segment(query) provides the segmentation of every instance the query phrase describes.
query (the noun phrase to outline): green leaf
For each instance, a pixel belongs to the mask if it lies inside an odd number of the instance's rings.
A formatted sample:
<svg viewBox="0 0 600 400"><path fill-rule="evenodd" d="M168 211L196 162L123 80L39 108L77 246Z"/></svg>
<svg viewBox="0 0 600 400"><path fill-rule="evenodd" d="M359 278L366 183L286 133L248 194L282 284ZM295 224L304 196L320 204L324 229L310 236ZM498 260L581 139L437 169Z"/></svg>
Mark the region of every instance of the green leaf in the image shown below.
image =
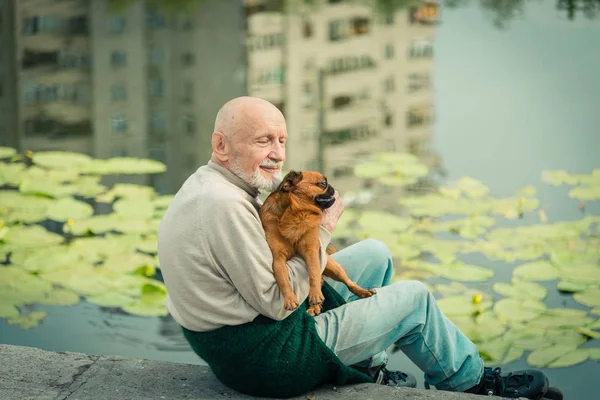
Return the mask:
<svg viewBox="0 0 600 400"><path fill-rule="evenodd" d="M576 187L570 190L568 196L574 199L588 201L596 200L600 200L600 183L595 186L582 186Z"/></svg>
<svg viewBox="0 0 600 400"><path fill-rule="evenodd" d="M513 276L516 277L527 280L541 281L558 279L559 275L559 271L550 263L546 261L535 261L529 263L523 264L519 266L513 270Z"/></svg>
<svg viewBox="0 0 600 400"><path fill-rule="evenodd" d="M8 147L0 146L0 159L5 159L11 157L17 153L16 149Z"/></svg>
<svg viewBox="0 0 600 400"><path fill-rule="evenodd" d="M563 345L560 344L538 349L529 354L527 359L527 363L534 367L540 367L538 368L546 367L556 361L563 356L574 353L577 346L569 345Z"/></svg>
<svg viewBox="0 0 600 400"><path fill-rule="evenodd" d="M568 367L576 365L583 362L588 359L589 355L588 349L577 349L572 352L563 355L557 359L547 365L549 368Z"/></svg>
<svg viewBox="0 0 600 400"><path fill-rule="evenodd" d="M600 307L600 287L594 287L596 288L588 289L585 291L577 293L573 295L573 299L579 303L587 306L594 307Z"/></svg>
<svg viewBox="0 0 600 400"><path fill-rule="evenodd" d="M154 207L151 201L143 199L134 199L124 198L117 201L113 204L113 208L117 216L122 216L123 218L132 219L151 218L154 212Z"/></svg>
<svg viewBox="0 0 600 400"><path fill-rule="evenodd" d="M86 203L70 198L65 198L58 200L48 208L47 213L48 218L57 221L63 222L69 219L75 220L89 218L94 212L93 207Z"/></svg>
<svg viewBox="0 0 600 400"><path fill-rule="evenodd" d="M589 358L593 360L600 361L600 348L587 348L587 349L589 353Z"/></svg>
<svg viewBox="0 0 600 400"><path fill-rule="evenodd" d="M445 297L437 301L439 307L446 316L466 316L480 314L487 310L492 306L492 302L487 295L479 304L474 304L472 296L463 296L457 296Z"/></svg>
<svg viewBox="0 0 600 400"><path fill-rule="evenodd" d="M80 299L79 295L78 295L72 291L63 289L55 289L50 291L45 298L39 301L39 304L47 305L62 306L74 305L79 303Z"/></svg>
<svg viewBox="0 0 600 400"><path fill-rule="evenodd" d="M495 292L507 297L511 297L517 299L522 299L543 300L547 294L547 289L540 285L532 282L513 280L510 284L504 283L495 283L492 288Z"/></svg>
<svg viewBox="0 0 600 400"><path fill-rule="evenodd" d="M567 293L575 293L579 292L584 291L589 288L592 284L588 283L577 282L573 282L566 280L561 280L557 285L557 289L562 292Z"/></svg>
<svg viewBox="0 0 600 400"><path fill-rule="evenodd" d="M45 151L34 153L32 160L36 164L46 168L55 169L71 169L75 170L89 164L92 160L89 156L81 153L77 153L61 151Z"/></svg>
<svg viewBox="0 0 600 400"><path fill-rule="evenodd" d="M154 160L123 157L125 158L113 158L105 160L94 159L89 163L81 167L80 172L85 173L99 175L141 174L154 174L166 171L166 166L162 163Z"/></svg>
<svg viewBox="0 0 600 400"><path fill-rule="evenodd" d="M87 297L86 300L87 302L98 305L104 307L123 307L132 304L135 300L134 298L117 292L107 292L109 293L104 293Z"/></svg>
<svg viewBox="0 0 600 400"><path fill-rule="evenodd" d="M19 313L19 311L14 305L10 304L4 304L0 302L0 318L11 318L18 317Z"/></svg>
<svg viewBox="0 0 600 400"><path fill-rule="evenodd" d="M583 327L579 327L575 330L579 333L589 338L594 339L599 338L600 336L600 334L597 333L587 328Z"/></svg>
<svg viewBox="0 0 600 400"><path fill-rule="evenodd" d="M13 226L3 240L7 243L17 245L23 247L40 247L46 245L55 245L60 243L64 240L62 236L48 231L39 225L34 225L30 226Z"/></svg>
<svg viewBox="0 0 600 400"><path fill-rule="evenodd" d="M16 317L8 318L7 321L10 325L18 325L22 329L29 329L34 327L38 325L47 315L47 313L43 311L34 311L27 314L18 316Z"/></svg>
<svg viewBox="0 0 600 400"><path fill-rule="evenodd" d="M521 300L509 298L505 298L495 303L494 308L494 312L503 319L509 321L528 321L542 314L547 309L544 303L534 300Z"/></svg>

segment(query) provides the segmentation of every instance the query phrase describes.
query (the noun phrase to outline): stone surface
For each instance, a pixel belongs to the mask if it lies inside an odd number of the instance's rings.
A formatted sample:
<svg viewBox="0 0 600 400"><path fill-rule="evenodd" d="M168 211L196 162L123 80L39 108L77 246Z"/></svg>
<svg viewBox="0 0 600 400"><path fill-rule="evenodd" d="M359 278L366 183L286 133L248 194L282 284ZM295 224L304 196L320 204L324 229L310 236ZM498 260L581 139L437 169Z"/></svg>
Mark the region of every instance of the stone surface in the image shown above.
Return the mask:
<svg viewBox="0 0 600 400"><path fill-rule="evenodd" d="M243 395L228 388L219 382L208 368L204 366L118 357L111 357L68 352L50 352L31 347L0 345L0 399L73 400L101 400L126 399L130 400L163 399L175 400L186 399L249 399L253 397ZM294 399L337 400L414 399L458 400L479 399L483 397L458 393L402 388L394 388L372 384L363 384L335 388L329 384L313 392ZM499 397L484 397L490 399Z"/></svg>

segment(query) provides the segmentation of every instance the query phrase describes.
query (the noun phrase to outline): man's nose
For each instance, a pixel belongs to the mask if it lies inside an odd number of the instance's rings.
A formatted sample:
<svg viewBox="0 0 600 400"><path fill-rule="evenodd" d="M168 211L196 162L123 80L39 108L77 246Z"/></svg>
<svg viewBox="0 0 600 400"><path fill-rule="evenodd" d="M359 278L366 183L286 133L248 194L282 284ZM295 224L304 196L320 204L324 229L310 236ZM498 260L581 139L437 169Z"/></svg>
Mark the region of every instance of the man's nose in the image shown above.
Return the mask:
<svg viewBox="0 0 600 400"><path fill-rule="evenodd" d="M278 142L276 142L273 147L270 154L269 153L269 158L270 158L276 161L285 161L285 145Z"/></svg>

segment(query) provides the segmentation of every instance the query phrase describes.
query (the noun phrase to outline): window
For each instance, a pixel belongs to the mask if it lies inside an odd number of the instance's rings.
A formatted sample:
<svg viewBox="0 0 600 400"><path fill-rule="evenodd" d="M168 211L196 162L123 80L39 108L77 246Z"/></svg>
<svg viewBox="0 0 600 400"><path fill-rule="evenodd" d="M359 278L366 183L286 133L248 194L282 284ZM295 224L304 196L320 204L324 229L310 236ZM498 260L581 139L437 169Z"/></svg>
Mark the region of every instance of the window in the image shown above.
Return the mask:
<svg viewBox="0 0 600 400"><path fill-rule="evenodd" d="M312 108L313 104L314 95L313 90L313 85L309 82L304 82L302 86L302 98L301 96L302 105L306 108Z"/></svg>
<svg viewBox="0 0 600 400"><path fill-rule="evenodd" d="M23 19L23 25L22 32L24 36L35 35L44 32L57 32L60 26L58 18L51 16L36 16L32 17L28 17Z"/></svg>
<svg viewBox="0 0 600 400"><path fill-rule="evenodd" d="M426 88L430 86L430 75L426 73L412 73L408 75L408 80L407 91L410 93Z"/></svg>
<svg viewBox="0 0 600 400"><path fill-rule="evenodd" d="M194 82L192 81L188 81L184 83L183 92L183 100L188 103L193 103L194 99Z"/></svg>
<svg viewBox="0 0 600 400"><path fill-rule="evenodd" d="M429 123L433 121L433 111L431 106L422 106L418 107L411 107L407 113L407 127L414 127L424 125Z"/></svg>
<svg viewBox="0 0 600 400"><path fill-rule="evenodd" d="M388 59L392 59L394 56L395 51L393 43L388 43L385 48L385 58Z"/></svg>
<svg viewBox="0 0 600 400"><path fill-rule="evenodd" d="M431 39L417 39L413 40L409 48L409 52L408 56L412 59L419 58L429 58L433 57L433 43Z"/></svg>
<svg viewBox="0 0 600 400"><path fill-rule="evenodd" d="M186 66L190 66L194 64L195 60L195 58L194 54L189 52L186 52L181 55L181 59L182 65Z"/></svg>
<svg viewBox="0 0 600 400"><path fill-rule="evenodd" d="M364 124L349 128L333 131L328 131L324 132L323 137L324 143L330 145L338 145L350 141L364 140L376 136L376 132L373 128L368 125Z"/></svg>
<svg viewBox="0 0 600 400"><path fill-rule="evenodd" d="M196 121L193 115L185 113L183 117L183 131L190 136L193 136L196 132Z"/></svg>
<svg viewBox="0 0 600 400"><path fill-rule="evenodd" d="M340 58L333 59L329 61L329 65L328 72L332 75L370 68L374 67L376 65L371 58L366 55L361 56L348 56Z"/></svg>
<svg viewBox="0 0 600 400"><path fill-rule="evenodd" d="M123 84L114 84L116 85L112 85L110 89L111 93L111 100L114 101L119 101L126 100L127 96L126 86Z"/></svg>
<svg viewBox="0 0 600 400"><path fill-rule="evenodd" d="M386 15L385 20L385 24L388 25L393 25L395 21L394 20L394 14L388 14L390 15Z"/></svg>
<svg viewBox="0 0 600 400"><path fill-rule="evenodd" d="M124 51L120 50L116 50L111 53L111 65L114 67L121 67L126 65L127 61L126 54Z"/></svg>
<svg viewBox="0 0 600 400"><path fill-rule="evenodd" d="M329 24L329 41L337 41L356 36L367 34L369 31L369 19L364 17L355 17L357 18L331 21Z"/></svg>
<svg viewBox="0 0 600 400"><path fill-rule="evenodd" d="M386 127L392 127L393 125L393 115L390 110L385 110L384 115L384 123Z"/></svg>
<svg viewBox="0 0 600 400"><path fill-rule="evenodd" d="M439 16L439 6L435 3L430 3L415 7L410 8L408 13L409 17L409 22L411 25L415 25L419 24L424 25L431 25L436 23Z"/></svg>
<svg viewBox="0 0 600 400"><path fill-rule="evenodd" d="M148 26L152 29L157 29L164 28L166 25L166 20L165 18L155 7L149 6L147 14L147 20Z"/></svg>
<svg viewBox="0 0 600 400"><path fill-rule="evenodd" d="M111 33L121 33L125 30L126 24L126 18L122 16L114 16L109 19L108 24L108 31Z"/></svg>
<svg viewBox="0 0 600 400"><path fill-rule="evenodd" d="M89 33L88 22L87 16L77 16L75 17L71 17L67 19L67 33L74 35L86 35Z"/></svg>
<svg viewBox="0 0 600 400"><path fill-rule="evenodd" d="M166 117L162 114L155 114L151 116L150 124L150 128L152 133L164 133L166 130Z"/></svg>
<svg viewBox="0 0 600 400"><path fill-rule="evenodd" d="M284 83L284 72L282 67L277 67L273 69L265 69L257 72L254 80L256 84L264 85L269 84L280 84Z"/></svg>
<svg viewBox="0 0 600 400"><path fill-rule="evenodd" d="M395 89L395 84L394 77L389 77L385 79L384 84L384 91L387 93L392 93Z"/></svg>
<svg viewBox="0 0 600 400"><path fill-rule="evenodd" d="M309 17L303 14L302 19L302 36L305 38L310 38L313 36L314 32L313 24Z"/></svg>
<svg viewBox="0 0 600 400"><path fill-rule="evenodd" d="M151 49L149 52L149 63L152 65L161 65L164 60L164 51L161 49Z"/></svg>
<svg viewBox="0 0 600 400"><path fill-rule="evenodd" d="M194 29L194 21L191 17L184 15L179 15L178 18L178 26L181 31L189 31Z"/></svg>
<svg viewBox="0 0 600 400"><path fill-rule="evenodd" d="M121 147L113 149L112 153L112 157L127 157L128 153L127 149L123 147Z"/></svg>
<svg viewBox="0 0 600 400"><path fill-rule="evenodd" d="M157 148L153 149L149 149L149 157L154 160L165 163L164 162L166 161L166 157L165 150L161 148Z"/></svg>
<svg viewBox="0 0 600 400"><path fill-rule="evenodd" d="M164 91L164 83L163 79L158 77L155 77L150 79L149 84L149 91L151 96L156 97L163 97Z"/></svg>
<svg viewBox="0 0 600 400"><path fill-rule="evenodd" d="M112 132L115 133L125 133L128 129L128 122L126 118L123 114L112 115Z"/></svg>

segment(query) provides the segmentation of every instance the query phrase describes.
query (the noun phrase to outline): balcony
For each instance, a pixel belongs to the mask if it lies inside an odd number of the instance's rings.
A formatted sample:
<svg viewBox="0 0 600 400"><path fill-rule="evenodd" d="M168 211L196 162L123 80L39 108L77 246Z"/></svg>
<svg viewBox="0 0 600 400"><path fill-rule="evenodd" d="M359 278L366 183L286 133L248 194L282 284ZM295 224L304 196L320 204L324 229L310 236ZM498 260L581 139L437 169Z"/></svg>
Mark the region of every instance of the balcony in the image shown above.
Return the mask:
<svg viewBox="0 0 600 400"><path fill-rule="evenodd" d="M22 32L23 36L33 36L45 34L49 34L71 36L85 36L89 35L89 23L87 15L82 15L67 17L60 17L49 15L44 15L42 16L37 16L27 17L23 19L22 28Z"/></svg>
<svg viewBox="0 0 600 400"><path fill-rule="evenodd" d="M323 144L327 146L338 146L349 143L355 142L362 142L378 136L378 133L373 122L364 120L363 122L341 129L329 129L322 133Z"/></svg>
<svg viewBox="0 0 600 400"><path fill-rule="evenodd" d="M52 138L64 137L91 136L92 134L92 129L91 120L88 118L76 123L67 123L52 117L52 116L39 113L38 115L25 120L24 127L25 136L30 137L37 137L42 136Z"/></svg>
<svg viewBox="0 0 600 400"><path fill-rule="evenodd" d="M57 70L84 69L89 69L91 63L90 56L87 52L72 52L65 50L56 50L42 51L29 49L25 48L23 52L21 60L22 67L24 70L47 67Z"/></svg>
<svg viewBox="0 0 600 400"><path fill-rule="evenodd" d="M329 41L334 42L347 40L358 36L367 35L370 31L370 20L365 17L356 17L349 19L343 19L331 21L329 23Z"/></svg>

